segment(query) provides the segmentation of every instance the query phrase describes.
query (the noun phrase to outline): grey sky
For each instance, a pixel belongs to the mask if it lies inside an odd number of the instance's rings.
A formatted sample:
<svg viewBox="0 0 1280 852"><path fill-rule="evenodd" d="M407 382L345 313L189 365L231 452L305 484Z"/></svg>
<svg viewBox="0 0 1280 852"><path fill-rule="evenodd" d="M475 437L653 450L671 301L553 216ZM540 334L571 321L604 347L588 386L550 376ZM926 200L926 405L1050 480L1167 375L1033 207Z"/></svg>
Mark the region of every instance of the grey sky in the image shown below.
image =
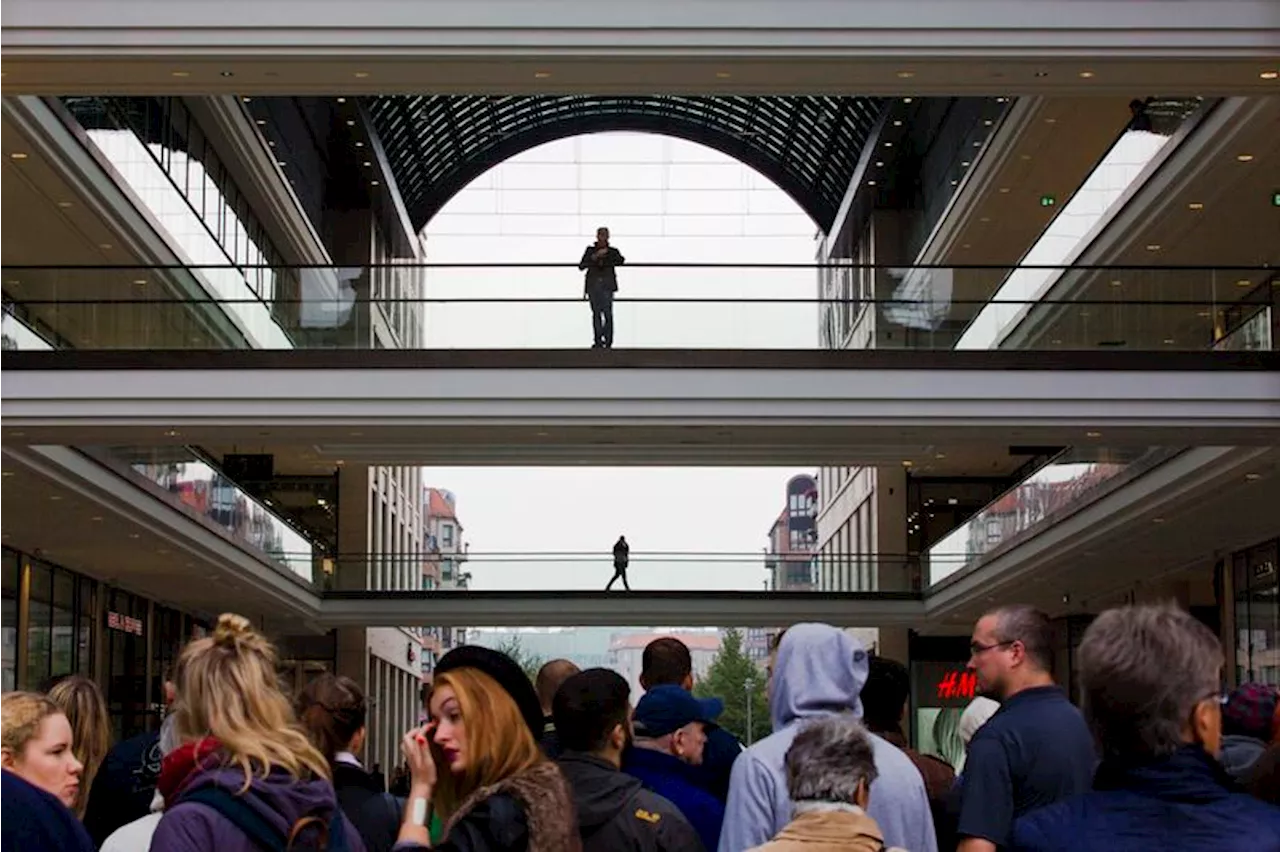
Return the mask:
<svg viewBox="0 0 1280 852"><path fill-rule="evenodd" d="M432 222L427 234L428 257L432 262L521 261L576 263L597 227L605 224L628 261L806 263L813 261L815 225L788 196L748 167L700 145L654 135L611 132L546 144L499 165L453 199ZM426 482L457 494L459 516L475 557L468 566L476 589L601 588L611 575L609 552L618 535L625 534L632 546L631 581L635 587L685 589L760 589L765 578L762 555L768 529L785 504L785 482L799 470L791 468L427 468ZM617 305L616 347L815 347L817 342L817 310L812 304L751 306ZM589 348L591 315L584 302L549 306L513 305L428 306L427 345L478 348L509 346ZM751 270L622 269L619 296L740 296L813 298L817 277L812 269ZM583 288L577 269L531 270L436 269L429 274L429 297L534 295L578 298ZM481 553L514 552L597 552L588 561L492 561ZM737 555L682 561L649 557L653 552Z"/></svg>

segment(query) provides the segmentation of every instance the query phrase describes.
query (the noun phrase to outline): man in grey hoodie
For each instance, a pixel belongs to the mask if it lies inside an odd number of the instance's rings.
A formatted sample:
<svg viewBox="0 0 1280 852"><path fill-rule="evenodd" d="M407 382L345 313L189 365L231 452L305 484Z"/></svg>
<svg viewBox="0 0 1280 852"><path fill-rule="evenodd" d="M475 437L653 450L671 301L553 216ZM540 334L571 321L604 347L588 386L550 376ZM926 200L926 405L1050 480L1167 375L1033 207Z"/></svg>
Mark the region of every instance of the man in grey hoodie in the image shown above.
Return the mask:
<svg viewBox="0 0 1280 852"><path fill-rule="evenodd" d="M793 818L785 767L785 754L806 721L844 712L863 715L859 696L869 672L868 655L859 642L842 630L823 624L806 623L793 626L782 637L773 666L769 701L774 733L746 750L734 764L718 852L740 852L766 843ZM869 734L878 775L871 788L869 814L881 828L886 846L901 846L912 852L937 852L937 842L923 779L906 754L878 736Z"/></svg>

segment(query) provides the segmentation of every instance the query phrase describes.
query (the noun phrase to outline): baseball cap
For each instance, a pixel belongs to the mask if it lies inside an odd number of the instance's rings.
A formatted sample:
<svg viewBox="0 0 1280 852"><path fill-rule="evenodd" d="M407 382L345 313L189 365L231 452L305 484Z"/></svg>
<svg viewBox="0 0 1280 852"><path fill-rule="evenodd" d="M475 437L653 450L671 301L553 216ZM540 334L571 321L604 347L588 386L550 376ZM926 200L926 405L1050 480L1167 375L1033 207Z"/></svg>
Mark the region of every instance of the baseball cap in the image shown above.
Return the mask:
<svg viewBox="0 0 1280 852"><path fill-rule="evenodd" d="M693 722L701 722L709 726L715 726L715 720L724 710L723 702L718 698L699 699L678 685L660 685L648 690L635 707L634 722L637 735L652 738L662 737Z"/></svg>

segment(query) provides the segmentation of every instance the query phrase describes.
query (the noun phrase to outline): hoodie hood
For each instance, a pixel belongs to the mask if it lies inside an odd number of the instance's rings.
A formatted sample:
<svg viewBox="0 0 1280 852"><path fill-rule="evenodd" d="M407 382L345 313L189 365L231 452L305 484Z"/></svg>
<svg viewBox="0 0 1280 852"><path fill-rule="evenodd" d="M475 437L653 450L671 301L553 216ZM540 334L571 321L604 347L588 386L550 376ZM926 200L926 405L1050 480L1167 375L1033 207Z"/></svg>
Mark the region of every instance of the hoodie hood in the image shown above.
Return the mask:
<svg viewBox="0 0 1280 852"><path fill-rule="evenodd" d="M594 830L612 820L642 786L639 780L616 769L609 763L592 755L574 752L565 752L558 761L562 773L568 782L576 807L580 828Z"/></svg>
<svg viewBox="0 0 1280 852"><path fill-rule="evenodd" d="M1222 738L1219 759L1227 773L1237 780L1242 780L1268 747L1262 740L1242 735L1227 735Z"/></svg>
<svg viewBox="0 0 1280 852"><path fill-rule="evenodd" d="M868 655L860 642L845 632L827 624L801 623L788 629L782 639L775 663L770 701L770 711L773 730L778 731L795 721L835 713L851 711L858 717L863 715L859 696L868 677Z"/></svg>
<svg viewBox="0 0 1280 852"><path fill-rule="evenodd" d="M197 771L183 785L177 801L197 790L208 787L219 787L239 797L261 817L287 835L297 821L306 816L316 816L326 823L330 821L336 808L335 792L331 783L322 778L300 781L282 769L276 768L265 778L254 774L248 790L241 794L245 778L244 772L239 766L209 766Z"/></svg>

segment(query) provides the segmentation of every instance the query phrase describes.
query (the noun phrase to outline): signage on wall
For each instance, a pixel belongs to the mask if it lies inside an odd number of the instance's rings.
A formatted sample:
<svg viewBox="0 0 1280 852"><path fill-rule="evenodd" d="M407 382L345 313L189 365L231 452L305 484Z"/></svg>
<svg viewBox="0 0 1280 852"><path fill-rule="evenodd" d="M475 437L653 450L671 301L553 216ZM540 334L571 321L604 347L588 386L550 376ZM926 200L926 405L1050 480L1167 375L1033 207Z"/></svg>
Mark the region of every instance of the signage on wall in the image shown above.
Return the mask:
<svg viewBox="0 0 1280 852"><path fill-rule="evenodd" d="M139 636L143 636L143 620L112 611L107 611L107 628L133 634Z"/></svg>
<svg viewBox="0 0 1280 852"><path fill-rule="evenodd" d="M966 670L953 670L945 673L935 684L936 696L939 700L971 699L976 696L976 674Z"/></svg>

